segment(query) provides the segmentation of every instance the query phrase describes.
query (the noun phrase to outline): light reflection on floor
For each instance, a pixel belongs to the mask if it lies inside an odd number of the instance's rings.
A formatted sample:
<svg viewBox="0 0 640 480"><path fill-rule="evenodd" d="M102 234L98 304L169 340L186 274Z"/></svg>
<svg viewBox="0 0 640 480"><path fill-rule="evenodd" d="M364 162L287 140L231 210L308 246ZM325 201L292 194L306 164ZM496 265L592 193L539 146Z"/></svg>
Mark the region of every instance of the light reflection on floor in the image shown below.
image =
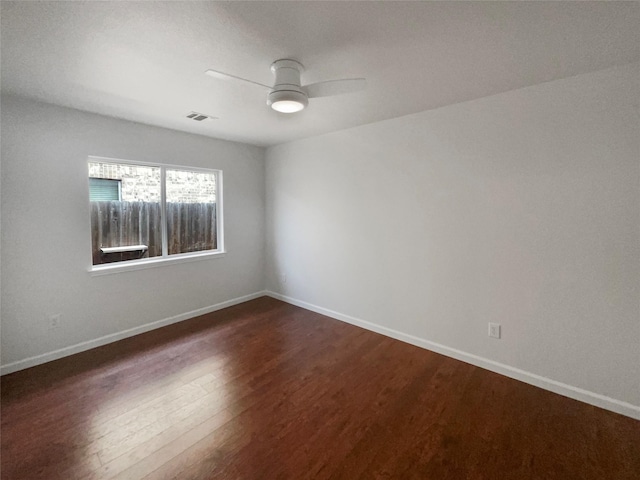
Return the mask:
<svg viewBox="0 0 640 480"><path fill-rule="evenodd" d="M179 437L217 414L223 413L236 396L231 382L232 367L227 356L222 353L198 364L190 365L171 375L159 378L153 383L147 383L143 379L138 387L101 405L91 420L88 443L93 453L97 454L101 464L94 473L98 478L107 473L112 474L124 469L170 443L179 441Z"/></svg>

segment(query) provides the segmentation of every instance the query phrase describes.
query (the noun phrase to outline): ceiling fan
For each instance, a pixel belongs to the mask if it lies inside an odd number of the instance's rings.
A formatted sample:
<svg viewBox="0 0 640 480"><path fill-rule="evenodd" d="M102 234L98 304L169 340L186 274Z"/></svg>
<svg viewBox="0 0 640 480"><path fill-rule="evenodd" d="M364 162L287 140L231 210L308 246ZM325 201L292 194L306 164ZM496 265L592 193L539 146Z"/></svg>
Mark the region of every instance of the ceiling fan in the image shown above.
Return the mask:
<svg viewBox="0 0 640 480"><path fill-rule="evenodd" d="M220 78L229 78L246 82L269 89L267 104L276 111L284 113L292 113L300 111L308 105L308 99L313 98L338 95L363 90L366 86L366 78L355 78L325 81L302 86L300 76L304 70L304 66L295 60L287 59L281 59L272 63L271 70L275 77L273 86L266 85L227 73L209 69L204 73L210 76Z"/></svg>

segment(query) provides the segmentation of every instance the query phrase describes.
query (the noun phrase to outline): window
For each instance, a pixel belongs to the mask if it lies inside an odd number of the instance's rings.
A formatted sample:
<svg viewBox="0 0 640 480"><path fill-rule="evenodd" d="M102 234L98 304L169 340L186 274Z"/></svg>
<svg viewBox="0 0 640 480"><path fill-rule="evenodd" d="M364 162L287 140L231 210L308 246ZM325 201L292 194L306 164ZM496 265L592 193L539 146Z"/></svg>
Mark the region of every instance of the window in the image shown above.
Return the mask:
<svg viewBox="0 0 640 480"><path fill-rule="evenodd" d="M116 201L121 200L121 180L89 177L89 185L90 201Z"/></svg>
<svg viewBox="0 0 640 480"><path fill-rule="evenodd" d="M157 261L222 252L221 221L221 171L161 165L155 165L90 157L88 167L91 214L92 261L93 267L119 262L142 264Z"/></svg>

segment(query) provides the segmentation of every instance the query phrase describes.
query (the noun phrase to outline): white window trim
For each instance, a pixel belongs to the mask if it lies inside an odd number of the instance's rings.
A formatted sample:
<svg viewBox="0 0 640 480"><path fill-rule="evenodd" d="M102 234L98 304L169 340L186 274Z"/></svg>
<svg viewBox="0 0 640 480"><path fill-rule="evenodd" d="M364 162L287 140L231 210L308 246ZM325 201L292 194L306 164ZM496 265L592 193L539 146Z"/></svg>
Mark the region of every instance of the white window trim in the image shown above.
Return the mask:
<svg viewBox="0 0 640 480"><path fill-rule="evenodd" d="M155 257L148 259L133 260L96 265L92 265L89 269L90 276L99 276L158 267L169 265L214 259L224 257L227 251L206 251L204 252L199 252L179 254L174 254L167 258L161 257Z"/></svg>
<svg viewBox="0 0 640 480"><path fill-rule="evenodd" d="M224 245L223 196L223 170L179 165L155 163L95 156L89 156L87 162L94 162L137 165L161 168L161 200L162 256L144 259L130 260L90 266L88 270L91 276L96 276L144 269L168 265L221 258L227 254ZM216 177L216 228L218 248L214 250L210 250L169 255L168 250L166 207L166 169L176 169L210 173L215 171ZM90 259L92 256L92 246L90 240L89 244L90 252Z"/></svg>

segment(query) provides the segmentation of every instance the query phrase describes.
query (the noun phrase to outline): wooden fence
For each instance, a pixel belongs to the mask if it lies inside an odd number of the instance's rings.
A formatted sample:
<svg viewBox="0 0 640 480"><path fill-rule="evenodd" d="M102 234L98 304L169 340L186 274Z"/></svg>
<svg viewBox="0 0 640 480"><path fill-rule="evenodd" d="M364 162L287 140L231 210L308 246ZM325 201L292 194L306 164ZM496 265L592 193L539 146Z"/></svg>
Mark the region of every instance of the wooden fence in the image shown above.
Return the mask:
<svg viewBox="0 0 640 480"><path fill-rule="evenodd" d="M91 220L93 265L137 258L162 256L161 208L159 203L138 202L105 201L103 202L91 202ZM173 254L217 249L216 203L167 203L166 213L167 221L168 253ZM143 253L139 251L103 254L100 249L106 247L119 247L145 244L149 249Z"/></svg>

